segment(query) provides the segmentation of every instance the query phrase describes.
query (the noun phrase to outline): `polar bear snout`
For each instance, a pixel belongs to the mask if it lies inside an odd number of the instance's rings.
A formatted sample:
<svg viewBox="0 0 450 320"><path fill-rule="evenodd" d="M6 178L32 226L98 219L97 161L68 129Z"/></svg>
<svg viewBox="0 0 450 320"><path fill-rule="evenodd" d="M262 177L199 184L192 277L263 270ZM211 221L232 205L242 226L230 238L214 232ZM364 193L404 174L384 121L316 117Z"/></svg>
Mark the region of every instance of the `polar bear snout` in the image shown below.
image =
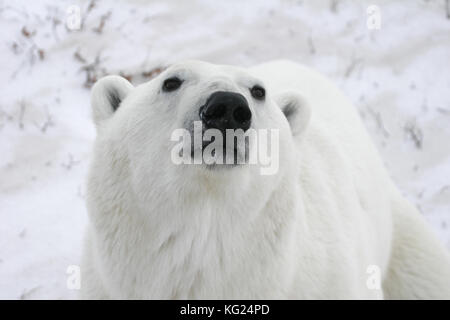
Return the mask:
<svg viewBox="0 0 450 320"><path fill-rule="evenodd" d="M217 129L224 133L225 133L226 129L231 129L233 130L242 129L244 132L250 128L251 122L252 114L247 101L245 97L241 94L233 92L219 91L211 94L204 106L200 107L199 114L205 128L206 129Z"/></svg>

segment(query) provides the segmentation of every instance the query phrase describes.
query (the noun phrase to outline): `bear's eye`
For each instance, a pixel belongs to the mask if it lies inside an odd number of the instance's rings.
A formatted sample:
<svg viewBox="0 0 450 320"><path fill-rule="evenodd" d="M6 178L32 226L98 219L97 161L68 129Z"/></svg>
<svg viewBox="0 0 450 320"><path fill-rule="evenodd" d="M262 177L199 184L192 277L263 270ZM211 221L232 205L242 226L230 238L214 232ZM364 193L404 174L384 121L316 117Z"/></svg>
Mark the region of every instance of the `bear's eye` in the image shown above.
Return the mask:
<svg viewBox="0 0 450 320"><path fill-rule="evenodd" d="M253 98L260 100L264 99L265 95L265 89L258 85L256 85L252 87L250 91Z"/></svg>
<svg viewBox="0 0 450 320"><path fill-rule="evenodd" d="M178 89L181 85L183 81L181 80L177 77L173 77L165 80L162 87L163 91L170 92Z"/></svg>

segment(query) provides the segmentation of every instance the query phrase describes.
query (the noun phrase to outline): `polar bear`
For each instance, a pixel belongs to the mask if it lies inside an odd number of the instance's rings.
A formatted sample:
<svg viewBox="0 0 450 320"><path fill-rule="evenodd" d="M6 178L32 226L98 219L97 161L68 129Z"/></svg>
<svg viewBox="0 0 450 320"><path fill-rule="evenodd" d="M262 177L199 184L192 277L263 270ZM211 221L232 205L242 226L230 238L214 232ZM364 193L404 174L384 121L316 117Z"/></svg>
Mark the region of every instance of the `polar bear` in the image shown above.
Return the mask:
<svg viewBox="0 0 450 320"><path fill-rule="evenodd" d="M81 298L91 299L380 299L384 298L417 299L450 298L450 257L444 246L437 240L416 209L404 199L392 182L354 107L326 78L307 68L288 61L271 62L246 69L197 61L187 61L173 65L151 81L135 87L119 76L108 76L98 81L92 89L92 105L97 134L88 181L87 200L89 218L82 263ZM189 131L196 120L219 130L275 129L278 133L278 168L274 174L261 174L261 164L234 163L230 164L174 164L172 132L183 127ZM241 145L229 152L234 155L244 150Z"/></svg>

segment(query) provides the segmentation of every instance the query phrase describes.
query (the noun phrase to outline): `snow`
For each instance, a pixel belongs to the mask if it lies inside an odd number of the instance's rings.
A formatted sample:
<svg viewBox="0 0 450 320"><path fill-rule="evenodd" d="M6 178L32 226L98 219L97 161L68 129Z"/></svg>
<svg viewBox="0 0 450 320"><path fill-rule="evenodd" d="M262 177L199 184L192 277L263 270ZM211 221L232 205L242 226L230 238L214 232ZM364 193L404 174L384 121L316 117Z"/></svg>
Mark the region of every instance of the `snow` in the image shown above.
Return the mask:
<svg viewBox="0 0 450 320"><path fill-rule="evenodd" d="M450 248L450 78L448 66L450 59L450 19L447 15L444 1L382 1L360 2L335 0L327 1L173 1L149 2L137 0L121 1L0 1L0 71L0 299L70 299L76 297L77 291L67 289L68 266L79 264L83 232L87 219L84 202L86 173L95 132L90 116L89 87L95 79L105 74L123 74L136 83L147 80L161 68L181 59L194 58L213 62L249 66L272 59L287 58L306 64L326 74L346 93L358 108L392 176L402 191L421 211L445 244ZM368 30L366 9L371 4L378 5L381 11L381 29ZM77 5L81 8L82 28L75 31L67 29L68 7Z"/></svg>

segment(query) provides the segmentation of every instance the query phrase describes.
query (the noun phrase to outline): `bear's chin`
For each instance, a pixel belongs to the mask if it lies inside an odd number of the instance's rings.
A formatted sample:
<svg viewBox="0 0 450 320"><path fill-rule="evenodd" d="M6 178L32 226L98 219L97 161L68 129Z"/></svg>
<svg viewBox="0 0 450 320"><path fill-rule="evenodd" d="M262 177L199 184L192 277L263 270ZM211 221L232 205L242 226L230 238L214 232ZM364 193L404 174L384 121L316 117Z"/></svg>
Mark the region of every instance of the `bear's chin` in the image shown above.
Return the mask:
<svg viewBox="0 0 450 320"><path fill-rule="evenodd" d="M221 159L215 160L214 159L215 154L211 155L205 155L204 150L197 150L198 155L202 154L202 162L196 165L205 167L209 170L215 170L232 169L238 167L243 166L248 164L248 152L244 152L239 148L234 148L232 149L224 149L222 152ZM195 166L195 153L194 150L191 154L191 159ZM207 161L208 158L211 161Z"/></svg>

